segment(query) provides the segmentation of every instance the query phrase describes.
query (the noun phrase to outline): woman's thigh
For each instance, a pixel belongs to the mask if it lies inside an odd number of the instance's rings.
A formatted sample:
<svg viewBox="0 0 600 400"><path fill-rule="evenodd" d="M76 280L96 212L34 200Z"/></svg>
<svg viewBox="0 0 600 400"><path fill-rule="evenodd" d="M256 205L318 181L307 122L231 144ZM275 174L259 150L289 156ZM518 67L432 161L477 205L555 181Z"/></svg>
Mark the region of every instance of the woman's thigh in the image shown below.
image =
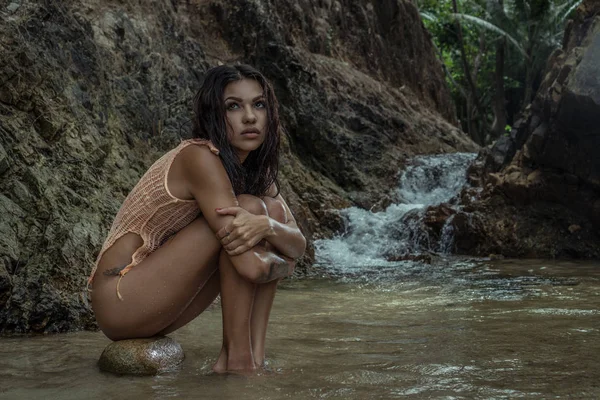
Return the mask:
<svg viewBox="0 0 600 400"><path fill-rule="evenodd" d="M174 322L189 305L217 269L221 245L203 217L199 217L176 234L171 239L133 268L122 279L118 288L123 300L117 297L117 284L119 276L107 276L102 272L120 266L100 264L94 279L91 296L93 309L100 328L111 339L152 336L159 332Z"/></svg>

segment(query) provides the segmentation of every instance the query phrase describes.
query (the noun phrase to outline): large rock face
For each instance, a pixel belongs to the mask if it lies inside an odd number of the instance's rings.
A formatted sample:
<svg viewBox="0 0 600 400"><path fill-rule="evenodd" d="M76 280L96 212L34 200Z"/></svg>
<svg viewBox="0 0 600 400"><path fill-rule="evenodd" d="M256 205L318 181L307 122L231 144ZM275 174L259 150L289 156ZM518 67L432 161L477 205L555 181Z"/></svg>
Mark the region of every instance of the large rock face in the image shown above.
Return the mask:
<svg viewBox="0 0 600 400"><path fill-rule="evenodd" d="M355 204L367 207L391 202L399 168L407 157L417 153L475 150L475 146L455 126L455 117L441 69L413 4L405 0L317 1L268 0L112 1L84 0L61 2L15 0L2 10L0 28L0 247L0 332L53 332L94 327L84 283L120 203L148 166L190 132L191 99L207 69L220 63L245 62L257 66L272 80L282 106L282 120L290 136L285 140L281 168L281 188L308 239L331 235L341 224L334 210ZM310 265L312 253L310 246L302 265Z"/></svg>
<svg viewBox="0 0 600 400"><path fill-rule="evenodd" d="M497 253L510 256L545 257L600 257L600 94L600 4L596 1L584 1L577 11L577 17L567 25L562 49L555 52L549 59L547 73L536 98L520 121L515 126L510 136L500 139L492 148L481 153L477 164L471 170L471 180L477 187L466 190L462 195L463 210L453 220L457 233L456 248L459 252L480 254Z"/></svg>

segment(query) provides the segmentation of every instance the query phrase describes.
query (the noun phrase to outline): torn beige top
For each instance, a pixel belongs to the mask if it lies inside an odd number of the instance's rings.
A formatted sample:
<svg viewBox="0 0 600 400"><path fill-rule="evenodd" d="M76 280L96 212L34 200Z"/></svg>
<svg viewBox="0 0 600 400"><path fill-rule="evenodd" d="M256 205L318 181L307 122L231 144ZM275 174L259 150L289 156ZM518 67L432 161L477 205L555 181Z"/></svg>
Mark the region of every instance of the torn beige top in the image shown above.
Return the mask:
<svg viewBox="0 0 600 400"><path fill-rule="evenodd" d="M190 145L206 145L214 154L218 155L219 151L210 141L203 139L190 139L181 142L178 146L165 154L152 165L128 195L117 214L104 244L98 256L88 281L88 286L93 280L99 262L105 251L109 248L121 237L130 232L138 234L143 240L143 245L134 252L131 263L119 272L121 279L133 267L158 248L167 239L193 221L201 212L195 200L184 200L177 198L171 194L167 186L167 177L171 164L180 151Z"/></svg>

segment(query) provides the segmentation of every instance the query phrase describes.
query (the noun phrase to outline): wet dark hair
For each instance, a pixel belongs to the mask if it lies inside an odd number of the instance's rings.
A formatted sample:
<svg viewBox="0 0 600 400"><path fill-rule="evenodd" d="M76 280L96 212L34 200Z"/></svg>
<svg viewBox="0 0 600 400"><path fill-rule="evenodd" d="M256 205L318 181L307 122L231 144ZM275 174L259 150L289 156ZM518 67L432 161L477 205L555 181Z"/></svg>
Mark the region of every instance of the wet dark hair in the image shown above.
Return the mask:
<svg viewBox="0 0 600 400"><path fill-rule="evenodd" d="M274 182L279 194L279 185L277 181L279 153L281 130L278 111L278 103L271 85L268 81L259 71L248 65L225 65L212 68L207 71L201 87L194 99L193 137L208 139L219 149L222 161L236 195L243 194L249 194L257 196L265 196ZM251 79L257 81L262 88L267 110L267 121L265 129L265 139L259 148L251 152L242 164L239 159L227 136L226 108L224 100L224 91L227 84L244 79Z"/></svg>

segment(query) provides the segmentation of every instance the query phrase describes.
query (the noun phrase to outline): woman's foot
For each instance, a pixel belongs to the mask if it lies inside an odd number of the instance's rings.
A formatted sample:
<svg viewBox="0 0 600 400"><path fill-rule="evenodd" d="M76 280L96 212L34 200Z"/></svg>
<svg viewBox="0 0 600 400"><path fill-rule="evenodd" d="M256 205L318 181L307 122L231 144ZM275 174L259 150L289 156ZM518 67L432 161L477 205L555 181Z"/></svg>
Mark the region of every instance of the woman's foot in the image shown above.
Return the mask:
<svg viewBox="0 0 600 400"><path fill-rule="evenodd" d="M264 349L257 349L258 351L253 350L254 358L254 362L257 368L260 369L264 368L265 364Z"/></svg>
<svg viewBox="0 0 600 400"><path fill-rule="evenodd" d="M251 356L249 357L229 357L228 353L225 347L222 347L219 357L217 361L212 368L215 373L234 373L238 374L249 375L253 374L257 372L257 367L253 360Z"/></svg>
<svg viewBox="0 0 600 400"><path fill-rule="evenodd" d="M227 353L224 347L222 347L219 357L216 363L213 365L212 370L216 373L223 373L227 372Z"/></svg>

